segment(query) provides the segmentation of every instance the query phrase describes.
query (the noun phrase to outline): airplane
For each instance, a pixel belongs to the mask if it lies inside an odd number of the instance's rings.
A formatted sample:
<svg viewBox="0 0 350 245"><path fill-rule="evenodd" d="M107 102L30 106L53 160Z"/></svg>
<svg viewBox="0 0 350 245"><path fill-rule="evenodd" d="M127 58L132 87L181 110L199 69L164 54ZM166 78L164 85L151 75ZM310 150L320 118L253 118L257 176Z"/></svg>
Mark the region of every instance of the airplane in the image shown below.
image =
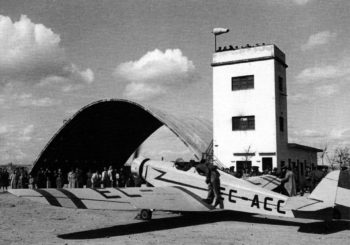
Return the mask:
<svg viewBox="0 0 350 245"><path fill-rule="evenodd" d="M126 210L140 210L139 217L143 220L150 220L154 211L164 211L184 213L190 212L216 211L220 209L204 201L208 193L208 187L205 181L205 177L195 166L185 170L178 169L175 162L157 161L142 157L137 157L131 164L131 172L141 177L149 185L140 187L114 188L48 189L9 189L9 192L17 196L25 198L42 203L60 207L83 209ZM276 180L272 178L249 180L240 179L220 170L221 192L223 203L223 209L263 215L322 220L327 222L333 219L350 219L350 170L342 171L332 171L321 181L309 196L301 196L289 197L269 190L277 185L269 185Z"/></svg>

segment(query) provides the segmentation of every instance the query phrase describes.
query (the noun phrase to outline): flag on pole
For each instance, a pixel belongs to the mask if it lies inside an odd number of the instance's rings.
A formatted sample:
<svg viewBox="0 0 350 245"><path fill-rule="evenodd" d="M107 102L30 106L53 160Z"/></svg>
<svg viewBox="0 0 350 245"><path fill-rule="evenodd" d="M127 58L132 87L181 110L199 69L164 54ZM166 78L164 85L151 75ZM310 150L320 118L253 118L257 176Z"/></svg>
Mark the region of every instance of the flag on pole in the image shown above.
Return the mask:
<svg viewBox="0 0 350 245"><path fill-rule="evenodd" d="M215 36L218 35L219 35L229 32L229 29L225 28L214 28L212 32Z"/></svg>

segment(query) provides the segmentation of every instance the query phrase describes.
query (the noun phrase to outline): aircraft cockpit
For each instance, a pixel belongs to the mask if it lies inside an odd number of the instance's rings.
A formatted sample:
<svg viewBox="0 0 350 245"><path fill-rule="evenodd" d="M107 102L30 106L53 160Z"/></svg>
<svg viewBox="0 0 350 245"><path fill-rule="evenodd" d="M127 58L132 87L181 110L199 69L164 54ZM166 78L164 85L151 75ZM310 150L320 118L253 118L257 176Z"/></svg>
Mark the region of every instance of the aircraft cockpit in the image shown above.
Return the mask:
<svg viewBox="0 0 350 245"><path fill-rule="evenodd" d="M191 169L195 172L196 172L200 175L206 176L206 175L208 172L208 168L206 164L205 163L197 162L193 160L188 161L190 162L185 162L182 158L178 158L174 163L175 168L179 170L184 171L186 172L191 170Z"/></svg>

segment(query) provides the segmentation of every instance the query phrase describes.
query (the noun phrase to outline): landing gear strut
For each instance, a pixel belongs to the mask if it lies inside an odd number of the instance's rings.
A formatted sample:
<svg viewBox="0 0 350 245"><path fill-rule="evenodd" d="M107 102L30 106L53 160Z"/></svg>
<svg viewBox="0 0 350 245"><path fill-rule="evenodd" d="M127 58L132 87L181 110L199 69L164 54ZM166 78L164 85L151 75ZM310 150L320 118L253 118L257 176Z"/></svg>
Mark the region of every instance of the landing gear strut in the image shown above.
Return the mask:
<svg viewBox="0 0 350 245"><path fill-rule="evenodd" d="M138 214L136 218L142 220L151 220L152 216L152 211L149 209L142 209L139 214Z"/></svg>

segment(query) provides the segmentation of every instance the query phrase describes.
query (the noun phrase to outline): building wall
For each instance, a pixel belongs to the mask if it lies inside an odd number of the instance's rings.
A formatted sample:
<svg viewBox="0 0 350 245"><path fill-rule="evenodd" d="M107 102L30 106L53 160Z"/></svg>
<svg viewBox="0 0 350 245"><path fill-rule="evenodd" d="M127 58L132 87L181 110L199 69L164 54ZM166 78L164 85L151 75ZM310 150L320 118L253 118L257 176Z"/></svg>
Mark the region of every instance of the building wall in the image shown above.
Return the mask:
<svg viewBox="0 0 350 245"><path fill-rule="evenodd" d="M288 130L287 107L287 87L286 67L279 62L275 62L275 89L276 99L275 103L276 107L276 121L277 119L276 128L277 153L277 163L275 167L279 167L277 168L280 169L281 165L288 160ZM283 131L281 131L280 122L280 118L283 118ZM280 84L280 79L282 80L282 84Z"/></svg>
<svg viewBox="0 0 350 245"><path fill-rule="evenodd" d="M285 54L274 45L266 45L253 47L214 53L212 62L213 70L213 150L216 157L221 163L228 167L233 166L237 167L237 161L250 161L253 166L258 166L261 172L263 168L263 161L272 160L272 168L277 167L279 170L282 165L290 163L292 167L296 167L302 176L305 172L305 167L317 163L317 149L303 146L291 147L293 144L288 145L287 95ZM248 130L232 131L232 117L239 116L255 116L255 130ZM248 76L246 75L254 75L254 89L232 90L231 81L232 77Z"/></svg>
<svg viewBox="0 0 350 245"><path fill-rule="evenodd" d="M293 148L289 148L288 151L288 158L286 162L287 166L289 166L296 170L296 178L302 181L302 176L306 175L305 174L306 167L310 167L318 165L317 164L317 152L304 150L304 149Z"/></svg>
<svg viewBox="0 0 350 245"><path fill-rule="evenodd" d="M302 162L306 164L304 165L310 167L313 165L316 166L317 164L317 152L307 151L308 150L299 149L289 148L288 153L288 158L287 162L289 165L289 161L293 167L293 162L296 166L298 162Z"/></svg>
<svg viewBox="0 0 350 245"><path fill-rule="evenodd" d="M287 126L286 96L281 96L281 99L276 77L281 76L283 79L285 89L285 68L274 59L275 55L278 55L280 59L284 61L284 54L277 49L274 45L265 46L215 53L213 57L213 92L214 154L221 162L227 166L236 166L236 161L246 160L251 161L253 166L259 166L262 171L262 157L271 157L273 162L273 167L277 166L278 155L277 153L278 149L285 149L287 144L287 130L280 134L277 128L279 129L279 115L282 113L285 118L285 130ZM255 115L255 130L237 131L232 131L232 116L250 116ZM232 91L231 86L231 78L246 75L254 75L254 89ZM242 153L246 153L249 148L249 153L255 153L255 156L243 156ZM268 156L261 156L260 153L275 153ZM282 100L284 104L279 106L276 100ZM279 143L283 147L278 147Z"/></svg>

